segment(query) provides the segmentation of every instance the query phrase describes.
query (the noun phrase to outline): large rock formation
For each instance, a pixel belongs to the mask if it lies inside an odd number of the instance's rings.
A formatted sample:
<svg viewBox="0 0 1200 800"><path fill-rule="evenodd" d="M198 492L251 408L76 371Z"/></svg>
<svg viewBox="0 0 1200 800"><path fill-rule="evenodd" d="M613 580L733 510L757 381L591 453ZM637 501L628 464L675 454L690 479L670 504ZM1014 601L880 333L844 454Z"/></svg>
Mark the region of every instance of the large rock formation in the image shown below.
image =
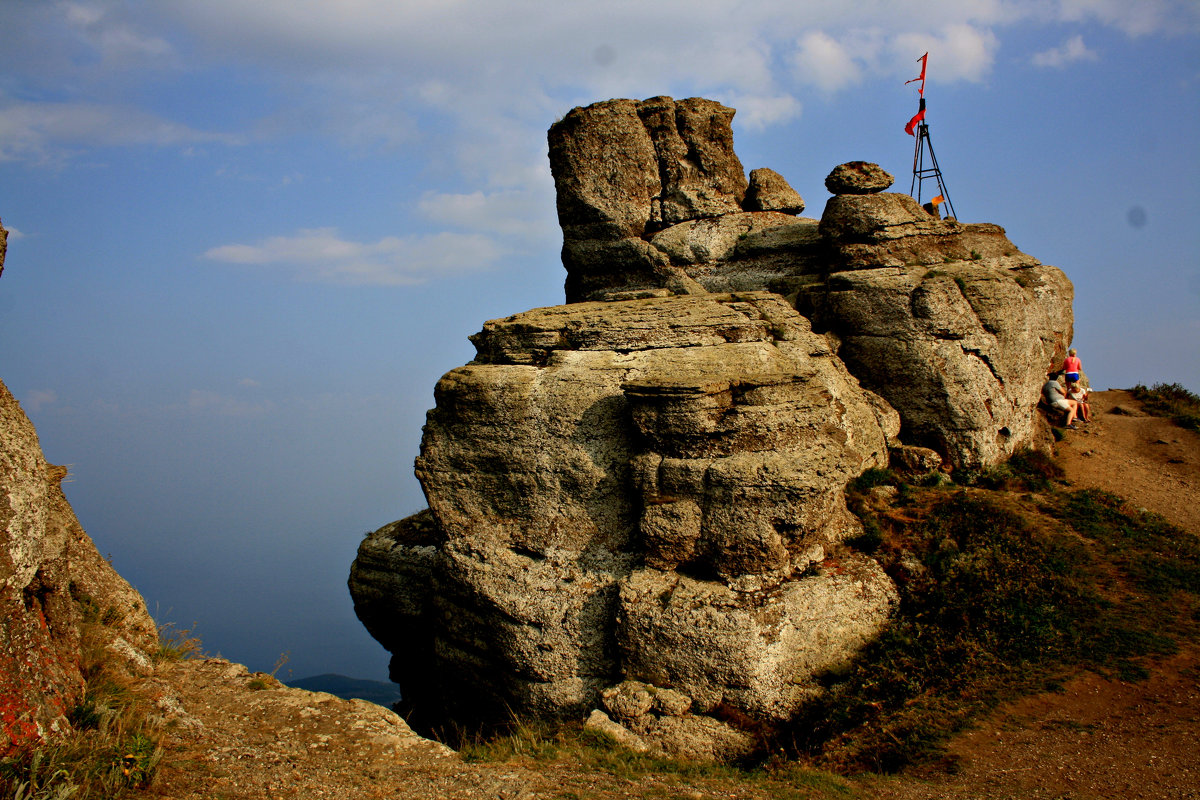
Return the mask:
<svg viewBox="0 0 1200 800"><path fill-rule="evenodd" d="M770 290L785 296L812 320L814 329L838 336L840 356L862 383L886 398L902 414L904 442L937 450L952 466L974 468L996 462L1035 440L1037 390L1051 364L1060 363L1071 340L1073 288L1061 271L1019 251L996 224L965 224L931 215L907 195L885 192L894 178L875 164L858 161L837 166L825 180L832 193L820 221L795 216L804 202L762 201L761 196L781 198L791 191L783 178L767 169L754 170L751 190L739 196L729 175L742 167L730 145L732 110L695 100L679 101L675 109L711 108L706 127L689 126L688 152L705 153L705 170L694 170L693 190L724 199L722 203L678 205L670 216L655 216L655 197L672 191L664 181L654 182L653 135L637 122L645 116L662 122L669 97L644 102L609 101L573 111L550 131L550 157L558 192L569 300L623 296L623 292L665 288L674 292ZM582 221L621 216L621 226L584 225ZM634 175L640 175L636 200L625 193ZM647 103L661 113L643 115Z"/></svg>
<svg viewBox="0 0 1200 800"><path fill-rule="evenodd" d="M733 758L750 746L747 736L718 717L785 720L817 689L813 677L846 661L885 624L895 588L874 561L838 543L860 528L843 501L846 482L868 468L893 463L907 470L991 464L1035 440L1034 406L1045 370L1061 358L1071 334L1071 286L1061 272L1017 251L998 226L937 219L905 195L885 193L893 178L875 164L850 161L828 175L829 200L821 220L801 218L804 202L776 172L758 168L747 182L732 147L731 110L705 99L614 100L572 110L549 133L570 304L488 322L474 340L478 358L439 381L416 468L431 509L380 529L363 541L349 581L357 612L371 633L393 652L392 671L416 717L476 719L516 712L559 715L594 709L588 723L636 746L670 754Z"/></svg>
<svg viewBox="0 0 1200 800"><path fill-rule="evenodd" d="M77 521L59 486L68 470L46 463L34 428L7 387L0 383L0 755L70 730L67 716L83 698L84 681L80 670L82 645L108 649L114 662L126 661L132 670L148 664L146 654L157 642L156 629L140 597L102 558ZM108 625L88 627L88 642L80 641L85 616L101 617ZM0 245L5 239L0 227Z"/></svg>
<svg viewBox="0 0 1200 800"><path fill-rule="evenodd" d="M357 612L374 636L394 648L393 675L409 700L461 718L511 710L558 715L585 710L605 687L631 677L684 692L701 712L722 705L762 717L783 718L812 690L814 673L845 660L883 624L894 596L890 580L870 561L848 556L839 570L821 569L828 549L860 527L844 506L843 486L866 468L886 465L888 439L899 427L895 411L856 383L804 319L774 294L751 293L652 298L541 309L490 322L474 339L479 357L440 380L416 468L432 511L380 529L364 541L350 579Z"/></svg>

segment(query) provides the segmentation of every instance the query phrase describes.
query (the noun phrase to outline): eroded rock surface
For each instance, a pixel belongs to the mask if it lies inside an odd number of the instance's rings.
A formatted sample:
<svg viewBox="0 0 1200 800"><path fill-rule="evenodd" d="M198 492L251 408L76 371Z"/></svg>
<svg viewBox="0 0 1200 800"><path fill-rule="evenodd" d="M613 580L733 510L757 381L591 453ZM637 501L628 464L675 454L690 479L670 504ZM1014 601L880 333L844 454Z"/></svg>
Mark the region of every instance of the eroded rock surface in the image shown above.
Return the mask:
<svg viewBox="0 0 1200 800"><path fill-rule="evenodd" d="M747 189L729 176L741 168L732 150L731 109L717 109L693 99L675 104L666 97L645 101L611 101L575 110L551 131L551 160L558 190L569 300L618 296L628 291L681 293L768 290L784 295L821 330L838 336L841 357L862 383L887 398L902 416L904 442L938 450L948 467L976 468L997 462L1038 439L1034 409L1045 370L1061 360L1071 340L1073 288L1063 273L1016 249L999 225L942 220L924 210L910 196L885 191L895 179L876 164L859 160L836 166L824 181L833 194L819 221L796 216L804 204L781 176L766 168L754 170ZM689 125L687 148L654 146L664 138L670 108L710 108L706 125ZM677 203L670 215L654 211L663 196L684 186L714 202ZM598 227L581 221L619 218L623 223ZM687 173L690 181L669 183L663 176ZM663 154L673 154L672 169L662 167ZM705 169L683 170L690 158Z"/></svg>
<svg viewBox="0 0 1200 800"><path fill-rule="evenodd" d="M842 193L828 200L819 228L831 254L824 275L799 289L795 301L818 329L831 331L840 339L839 355L862 383L887 398L902 416L902 440L936 450L954 467L976 468L998 462L1035 441L1037 420L1034 410L1047 367L1062 360L1071 340L1073 287L1063 272L1017 250L998 225L967 224L931 217L907 194L883 193Z"/></svg>
<svg viewBox="0 0 1200 800"><path fill-rule="evenodd" d="M363 542L350 579L358 615L393 654L392 671L415 718L475 718L520 713L579 715L637 749L699 758L736 759L752 744L727 714L769 723L788 719L817 689L812 676L843 663L883 627L897 594L875 561L838 544L860 528L845 506L844 485L868 468L891 465L908 475L995 463L1037 438L1034 410L1046 369L1060 361L1071 337L1071 284L1060 271L1018 251L999 226L937 219L905 195L885 192L894 178L874 163L851 162L835 168L825 183L833 193L820 220L798 217L805 203L777 172L756 168L747 183L732 146L732 110L708 100L612 100L573 110L549 132L569 303L489 322L473 339L479 356L439 381L416 468L431 509L377 530Z"/></svg>
<svg viewBox="0 0 1200 800"><path fill-rule="evenodd" d="M0 755L48 740L71 729L66 715L83 699L84 682L81 670L81 638L88 638L87 646L108 651L113 669L122 667L135 674L149 670L148 652L157 644L157 630L140 596L111 567L84 532L59 487L68 469L47 463L33 425L5 385L0 382ZM0 226L0 272L4 263L6 231Z"/></svg>
<svg viewBox="0 0 1200 800"><path fill-rule="evenodd" d="M843 501L844 483L871 466L883 466L899 420L887 404L858 386L804 319L774 294L750 293L669 297L545 308L490 322L474 339L479 358L440 380L416 466L431 512L383 528L364 541L350 581L357 611L374 636L394 649L393 676L413 703L430 696L443 714L511 710L556 715L580 713L595 704L600 691L628 674L693 695L701 712L723 703L756 715L784 716L802 697L815 671L846 659L882 625L894 596L889 578L864 566L853 583L817 568L829 547L861 529ZM699 596L711 603L706 611L691 604Z"/></svg>

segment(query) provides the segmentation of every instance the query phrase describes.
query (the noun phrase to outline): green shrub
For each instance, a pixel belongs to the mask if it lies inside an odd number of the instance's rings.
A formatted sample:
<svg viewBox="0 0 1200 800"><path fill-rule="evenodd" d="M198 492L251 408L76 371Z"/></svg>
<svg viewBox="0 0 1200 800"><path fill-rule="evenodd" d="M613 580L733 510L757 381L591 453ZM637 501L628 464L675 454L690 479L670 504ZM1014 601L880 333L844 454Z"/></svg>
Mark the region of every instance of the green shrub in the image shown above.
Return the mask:
<svg viewBox="0 0 1200 800"><path fill-rule="evenodd" d="M1140 383L1129 391L1142 403L1145 410L1152 415L1170 417L1179 426L1196 431L1200 431L1200 397L1177 383L1166 384L1158 383L1149 388Z"/></svg>

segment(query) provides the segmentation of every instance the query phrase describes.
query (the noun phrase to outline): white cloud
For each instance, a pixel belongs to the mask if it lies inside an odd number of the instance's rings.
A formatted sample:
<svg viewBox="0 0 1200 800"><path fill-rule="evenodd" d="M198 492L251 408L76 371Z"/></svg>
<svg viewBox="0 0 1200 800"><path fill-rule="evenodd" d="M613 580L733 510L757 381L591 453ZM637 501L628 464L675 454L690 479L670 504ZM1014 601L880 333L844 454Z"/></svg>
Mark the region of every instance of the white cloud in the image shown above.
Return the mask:
<svg viewBox="0 0 1200 800"><path fill-rule="evenodd" d="M348 285L400 286L420 283L439 275L472 271L488 267L505 252L492 238L476 234L442 233L403 237L385 237L373 243L355 242L341 238L336 228L300 229L295 235L270 237L255 245L231 244L211 248L203 255L211 260L237 264L274 267L289 273L297 280Z"/></svg>
<svg viewBox="0 0 1200 800"><path fill-rule="evenodd" d="M5 224L4 227L7 233L8 242L23 239L26 235L14 226Z"/></svg>
<svg viewBox="0 0 1200 800"><path fill-rule="evenodd" d="M442 225L528 239L542 238L556 234L557 224L553 215L553 191L504 190L488 193L479 190L471 193L442 193L434 191L426 192L419 200L418 209L424 218Z"/></svg>
<svg viewBox="0 0 1200 800"><path fill-rule="evenodd" d="M1116 28L1131 36L1139 36L1162 32L1200 31L1200 4L1193 0L1059 0L1059 17L1067 22L1096 21L1104 25Z"/></svg>
<svg viewBox="0 0 1200 800"><path fill-rule="evenodd" d="M199 131L136 108L79 102L8 103L0 109L0 161L22 159L38 161L53 160L62 156L65 151L87 147L130 146L142 145L163 146L210 142L237 144L239 138L226 134Z"/></svg>
<svg viewBox="0 0 1200 800"><path fill-rule="evenodd" d="M844 88L861 80L862 71L855 59L845 46L824 32L814 31L803 36L797 43L797 49L793 57L793 63L801 80L814 84L823 89L832 91Z"/></svg>
<svg viewBox="0 0 1200 800"><path fill-rule="evenodd" d="M25 395L23 405L30 411L35 412L40 411L43 407L55 404L58 400L57 393L53 390L32 390Z"/></svg>
<svg viewBox="0 0 1200 800"><path fill-rule="evenodd" d="M930 82L952 82L958 80L977 82L985 78L993 66L999 42L993 31L966 24L954 24L929 32L909 32L896 35L888 42L889 72L898 77L911 78L919 74L920 66L916 60L923 53L929 52L928 77Z"/></svg>
<svg viewBox="0 0 1200 800"><path fill-rule="evenodd" d="M133 24L112 17L101 5L78 2L61 3L66 21L95 47L103 60L110 61L136 60L146 57L158 58L171 55L174 51L170 44L161 37L140 32Z"/></svg>
<svg viewBox="0 0 1200 800"><path fill-rule="evenodd" d="M791 94L764 95L744 94L736 94L723 99L724 103L736 109L735 126L752 131L757 131L773 125L791 121L801 116L803 108L801 103Z"/></svg>
<svg viewBox="0 0 1200 800"><path fill-rule="evenodd" d="M1098 60L1098 55L1087 47L1083 41L1082 35L1077 34L1064 42L1061 46L1033 54L1031 61L1036 66L1058 68L1077 61L1093 61Z"/></svg>

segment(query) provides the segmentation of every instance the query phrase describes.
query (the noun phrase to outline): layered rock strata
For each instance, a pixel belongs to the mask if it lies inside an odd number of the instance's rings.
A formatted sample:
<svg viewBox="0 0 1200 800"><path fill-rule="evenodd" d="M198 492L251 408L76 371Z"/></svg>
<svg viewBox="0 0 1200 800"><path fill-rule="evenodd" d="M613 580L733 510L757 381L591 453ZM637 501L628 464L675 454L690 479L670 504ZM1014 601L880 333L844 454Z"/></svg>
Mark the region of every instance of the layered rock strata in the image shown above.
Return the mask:
<svg viewBox="0 0 1200 800"><path fill-rule="evenodd" d="M612 100L573 110L549 129L549 156L557 193L557 209L564 236L562 258L567 270L566 292L567 302L604 298L629 289L668 287L677 294L703 290L686 266L697 258L685 256L682 263L650 241L659 232L677 226L749 211L776 215L722 231L721 237L762 239L767 230L791 223L805 204L782 176L769 169L753 170L749 182L734 150L731 123L735 111L711 100L693 98L677 101L665 96L642 101ZM785 241L768 243L768 250L796 249L795 237L784 236ZM762 248L762 241L748 241L746 253ZM749 288L727 283L719 290Z"/></svg>
<svg viewBox="0 0 1200 800"><path fill-rule="evenodd" d="M811 691L813 674L847 658L884 623L895 594L889 579L868 561L851 559L839 570L821 569L828 549L860 527L843 502L844 483L869 467L886 465L888 440L898 428L896 412L850 377L822 338L779 297L765 293L665 297L540 309L489 323L474 339L479 358L440 380L416 467L431 511L379 530L364 541L350 580L358 614L375 637L394 648L393 675L412 702L435 697L436 712L460 716L508 710L556 715L577 713L594 704L601 689L629 677L681 691L700 713L722 705L763 717L785 717Z"/></svg>
<svg viewBox="0 0 1200 800"><path fill-rule="evenodd" d="M727 759L746 754L752 739L721 716L785 721L817 690L812 676L841 664L884 626L896 592L876 562L838 543L859 529L844 500L845 483L868 468L890 465L907 475L994 463L1036 440L1034 407L1046 368L1060 360L1071 336L1071 284L1062 273L1017 250L998 226L941 220L904 195L887 193L893 177L874 163L849 161L826 177L832 196L820 220L798 217L805 204L780 174L760 167L746 180L732 146L732 110L706 99L613 100L573 110L548 133L570 303L489 322L474 339L478 358L440 380L416 466L430 509L380 529L364 540L350 578L357 612L372 634L393 652L392 670L416 719L477 719L517 712L562 716L592 709L588 724L636 747L667 755Z"/></svg>

